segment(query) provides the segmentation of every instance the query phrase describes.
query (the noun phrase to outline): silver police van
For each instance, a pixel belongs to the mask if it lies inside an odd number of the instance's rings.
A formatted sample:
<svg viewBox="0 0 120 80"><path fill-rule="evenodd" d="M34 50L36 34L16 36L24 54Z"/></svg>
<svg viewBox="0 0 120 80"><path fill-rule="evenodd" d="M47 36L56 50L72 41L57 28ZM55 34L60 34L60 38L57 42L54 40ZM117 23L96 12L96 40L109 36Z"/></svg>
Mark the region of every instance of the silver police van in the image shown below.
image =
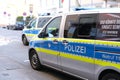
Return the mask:
<svg viewBox="0 0 120 80"><path fill-rule="evenodd" d="M37 35L38 33L42 28L52 17L53 16L40 16L30 21L28 25L26 25L24 29L22 31L22 41L24 45L28 45L30 40L31 40L33 36Z"/></svg>
<svg viewBox="0 0 120 80"><path fill-rule="evenodd" d="M47 66L53 68L62 72L64 72L74 76L79 77L86 80L120 80L120 9L103 9L101 10L89 10L65 14L60 15L55 17L47 23L37 36L33 38L30 42L29 54L29 58L32 68L36 70L41 69L44 67L42 66Z"/></svg>

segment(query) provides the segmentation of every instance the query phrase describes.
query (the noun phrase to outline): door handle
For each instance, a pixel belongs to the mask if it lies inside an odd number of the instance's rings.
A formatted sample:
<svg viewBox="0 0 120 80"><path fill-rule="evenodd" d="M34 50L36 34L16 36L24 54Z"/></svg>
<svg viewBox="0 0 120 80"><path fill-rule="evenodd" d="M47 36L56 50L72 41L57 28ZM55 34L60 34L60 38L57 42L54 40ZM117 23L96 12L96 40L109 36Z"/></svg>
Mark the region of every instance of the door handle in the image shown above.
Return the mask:
<svg viewBox="0 0 120 80"><path fill-rule="evenodd" d="M66 45L68 44L68 41L67 40L63 40L62 43Z"/></svg>
<svg viewBox="0 0 120 80"><path fill-rule="evenodd" d="M53 41L54 44L57 44L58 42L57 38L56 40L55 38Z"/></svg>

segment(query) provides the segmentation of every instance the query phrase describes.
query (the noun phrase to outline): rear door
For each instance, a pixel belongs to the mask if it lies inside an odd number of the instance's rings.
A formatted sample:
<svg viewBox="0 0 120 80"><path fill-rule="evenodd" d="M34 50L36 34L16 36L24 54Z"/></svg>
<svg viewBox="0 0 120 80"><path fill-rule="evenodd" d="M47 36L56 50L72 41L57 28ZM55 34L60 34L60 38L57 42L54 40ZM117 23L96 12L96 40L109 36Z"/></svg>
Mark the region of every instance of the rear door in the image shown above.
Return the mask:
<svg viewBox="0 0 120 80"><path fill-rule="evenodd" d="M100 68L100 67L102 68L107 66L108 69L108 67L112 68L110 67L118 68L120 61L120 13L101 13L99 17L100 22L98 28L97 37L95 49L95 57L96 59L95 64L96 64L100 65L95 67L97 68L95 69L98 69L98 67Z"/></svg>
<svg viewBox="0 0 120 80"><path fill-rule="evenodd" d="M80 14L82 15L76 14L78 15L68 15L66 19L66 22L64 30L64 37L65 38L61 39L60 48L61 64L62 67L64 71L66 71L73 74L81 76L88 79L93 80L94 76L94 46L95 48L94 42L95 44L96 29L97 15L95 14Z"/></svg>

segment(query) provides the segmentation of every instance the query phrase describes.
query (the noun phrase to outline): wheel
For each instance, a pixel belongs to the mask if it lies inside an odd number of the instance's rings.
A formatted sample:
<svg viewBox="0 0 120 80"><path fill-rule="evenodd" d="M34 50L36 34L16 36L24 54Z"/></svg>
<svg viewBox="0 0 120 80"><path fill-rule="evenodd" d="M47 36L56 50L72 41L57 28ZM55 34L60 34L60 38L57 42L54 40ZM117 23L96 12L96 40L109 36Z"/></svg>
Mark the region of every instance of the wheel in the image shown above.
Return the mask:
<svg viewBox="0 0 120 80"><path fill-rule="evenodd" d="M7 26L8 31L9 29L9 27Z"/></svg>
<svg viewBox="0 0 120 80"><path fill-rule="evenodd" d="M120 75L116 73L109 73L105 75L104 75L101 80L120 80Z"/></svg>
<svg viewBox="0 0 120 80"><path fill-rule="evenodd" d="M31 50L33 51L30 51L29 60L30 58L30 63L33 69L37 70L41 70L43 66L41 64L37 54L35 50Z"/></svg>
<svg viewBox="0 0 120 80"><path fill-rule="evenodd" d="M22 40L23 44L27 46L29 43L26 37L24 36L22 36Z"/></svg>

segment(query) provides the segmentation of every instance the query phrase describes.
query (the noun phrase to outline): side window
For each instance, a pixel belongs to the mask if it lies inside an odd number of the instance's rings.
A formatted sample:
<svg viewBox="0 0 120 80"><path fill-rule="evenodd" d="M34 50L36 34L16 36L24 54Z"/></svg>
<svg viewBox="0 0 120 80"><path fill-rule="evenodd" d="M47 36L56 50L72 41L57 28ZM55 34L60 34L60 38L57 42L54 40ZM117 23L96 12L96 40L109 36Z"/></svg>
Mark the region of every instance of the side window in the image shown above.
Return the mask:
<svg viewBox="0 0 120 80"><path fill-rule="evenodd" d="M33 28L34 28L36 24L36 20L32 21L30 25L32 29Z"/></svg>
<svg viewBox="0 0 120 80"><path fill-rule="evenodd" d="M48 37L57 37L59 32L60 25L61 21L61 17L58 17L54 19L47 25L46 30L46 32L44 33L48 34Z"/></svg>
<svg viewBox="0 0 120 80"><path fill-rule="evenodd" d="M73 37L81 38L85 38L90 39L95 38L96 34L96 23L95 19L96 21L95 17L89 16L91 17L84 17L80 18L79 23L80 23L78 27L76 28L76 32L74 33L75 35ZM76 33L77 33L78 34L76 34Z"/></svg>
<svg viewBox="0 0 120 80"><path fill-rule="evenodd" d="M118 13L101 13L99 16L99 23L97 33L97 39L99 40L114 41L120 41L120 18L117 16L120 16L120 14Z"/></svg>
<svg viewBox="0 0 120 80"><path fill-rule="evenodd" d="M75 20L77 21L73 21L70 25L68 29L67 37L70 38L74 38L89 39L94 39L96 36L97 31L96 30L96 22L97 24L96 18L97 18L96 14L87 14L83 15L78 15L80 16L75 18L79 18Z"/></svg>

